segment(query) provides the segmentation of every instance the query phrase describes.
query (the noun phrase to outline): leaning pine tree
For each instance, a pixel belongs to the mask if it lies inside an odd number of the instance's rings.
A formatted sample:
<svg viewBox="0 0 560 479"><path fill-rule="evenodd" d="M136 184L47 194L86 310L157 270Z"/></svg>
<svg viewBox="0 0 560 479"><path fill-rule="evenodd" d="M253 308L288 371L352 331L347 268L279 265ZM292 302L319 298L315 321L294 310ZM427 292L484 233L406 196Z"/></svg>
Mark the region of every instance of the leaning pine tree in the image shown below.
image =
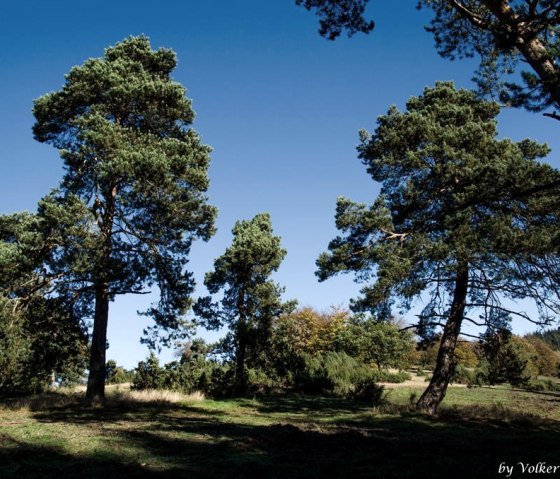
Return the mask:
<svg viewBox="0 0 560 479"><path fill-rule="evenodd" d="M395 298L407 310L415 298L423 297L426 305L419 317L417 333L434 336L438 329L442 330L437 362L431 382L417 404L419 409L433 412L443 399L454 368L454 351L464 322L493 328L494 318L520 317L543 324L550 323L559 313L560 257L559 190L545 185L559 184L560 172L536 160L545 156L549 148L529 140L518 142L497 139L496 117L500 111L497 104L480 100L470 91L455 89L452 83L439 83L433 88L427 88L422 96L410 99L404 113L394 107L378 119L378 126L373 136L362 131L359 155L372 178L382 184L380 195L371 207L342 198L338 200L335 222L344 235L333 240L317 262L321 281L339 272L355 272L359 281L371 283L362 289L363 296L352 303L355 310L383 311ZM512 305L524 297L535 301L539 315L534 317Z"/></svg>
<svg viewBox="0 0 560 479"><path fill-rule="evenodd" d="M60 269L60 289L72 288L75 295L88 299L93 305L93 328L87 398L95 399L104 397L106 337L110 303L117 294L146 293L146 287L156 286L161 300L146 312L156 323L145 340L152 345L162 329L172 335L182 325L181 316L190 305L190 296L194 287L192 276L185 268L192 241L197 238L207 239L212 235L215 209L207 204L209 149L189 126L195 117L183 86L170 78L177 61L174 52L168 49L152 50L147 37L132 37L106 50L103 58L91 59L70 71L62 89L37 99L34 108L36 123L33 128L35 139L58 147L65 166L65 174L58 193L59 202L80 200L87 208L88 234L76 236L75 254L63 256L67 261L52 262L50 267Z"/></svg>

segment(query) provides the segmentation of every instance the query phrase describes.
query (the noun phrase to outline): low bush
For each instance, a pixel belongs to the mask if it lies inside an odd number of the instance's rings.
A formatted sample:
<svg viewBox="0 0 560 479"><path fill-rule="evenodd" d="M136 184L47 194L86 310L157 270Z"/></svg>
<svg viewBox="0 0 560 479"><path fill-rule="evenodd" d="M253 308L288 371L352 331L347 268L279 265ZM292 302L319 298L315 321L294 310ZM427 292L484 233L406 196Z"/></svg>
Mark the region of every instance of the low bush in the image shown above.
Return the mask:
<svg viewBox="0 0 560 479"><path fill-rule="evenodd" d="M355 385L354 390L352 395L355 400L360 401L366 402L377 405L383 404L385 401L385 391L384 386L377 384L371 380L364 380L362 381L358 381Z"/></svg>
<svg viewBox="0 0 560 479"><path fill-rule="evenodd" d="M392 373L387 371L379 370L374 372L374 377L377 382L396 383L402 383L406 381L411 379L411 375L405 371L400 371L396 373Z"/></svg>
<svg viewBox="0 0 560 479"><path fill-rule="evenodd" d="M362 388L364 395L369 384L376 384L376 371L344 353L329 352L318 356L304 356L303 365L301 369L295 373L295 384L297 389L310 394L329 394L339 396L353 396L357 389Z"/></svg>
<svg viewBox="0 0 560 479"><path fill-rule="evenodd" d="M248 391L255 393L268 393L272 391L285 388L286 384L286 378L282 378L277 375L275 371L249 368L248 371Z"/></svg>
<svg viewBox="0 0 560 479"><path fill-rule="evenodd" d="M470 385L468 384L473 384L475 376L474 370L469 369L461 365L457 365L451 377L450 383Z"/></svg>
<svg viewBox="0 0 560 479"><path fill-rule="evenodd" d="M160 368L158 358L152 353L148 359L139 363L135 371L131 389L140 391L147 390L164 390L180 392L184 394L191 394L197 391L203 392L212 396L227 396L231 391L231 386L233 382L233 371L228 365L196 358L191 360L171 362Z"/></svg>
<svg viewBox="0 0 560 479"><path fill-rule="evenodd" d="M560 383L554 381L550 379L542 379L538 380L533 380L529 382L525 388L526 389L533 392L560 392Z"/></svg>
<svg viewBox="0 0 560 479"><path fill-rule="evenodd" d="M160 368L158 359L152 351L146 361L140 361L136 367L134 377L131 386L131 390L155 390L163 388L163 370Z"/></svg>

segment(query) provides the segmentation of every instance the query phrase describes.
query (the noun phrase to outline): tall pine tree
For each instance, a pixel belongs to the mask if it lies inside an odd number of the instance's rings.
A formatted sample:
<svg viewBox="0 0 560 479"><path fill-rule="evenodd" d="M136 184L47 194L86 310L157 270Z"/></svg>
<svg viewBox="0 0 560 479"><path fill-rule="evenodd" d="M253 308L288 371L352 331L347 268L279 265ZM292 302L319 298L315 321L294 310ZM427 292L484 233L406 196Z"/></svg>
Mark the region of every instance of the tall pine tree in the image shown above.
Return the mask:
<svg viewBox="0 0 560 479"><path fill-rule="evenodd" d="M87 207L88 235L76 239L78 253L55 266L65 270L64 285L73 285L76 294L89 298L94 305L93 330L87 398L94 399L104 397L106 337L110 303L118 294L141 293L153 285L159 292L161 300L146 312L155 319L156 327L151 329L147 341L152 344L161 330L174 332L181 326L180 317L190 305L190 296L194 287L192 275L185 270L192 241L199 237L206 240L213 234L213 222L216 212L207 202L209 147L201 144L199 136L190 127L195 115L182 85L172 80L171 74L177 64L174 51L166 49L153 51L147 37L131 37L107 49L103 58L91 59L67 73L64 87L35 100L34 112L36 122L33 129L36 140L56 146L64 162L65 172L58 195L60 202L79 200Z"/></svg>
<svg viewBox="0 0 560 479"><path fill-rule="evenodd" d="M378 126L373 136L362 131L359 155L373 180L382 183L380 195L372 206L357 204L343 197L337 201L336 226L344 233L329 244L330 253L323 253L318 261L320 280L341 272L355 272L358 280L370 283L362 291L364 296L352 303L355 310L384 311L390 302L399 299L403 309L409 309L413 300L421 296L428 301L419 320L418 331L425 335L438 328L442 329L437 365L430 383L418 404L419 409L434 411L444 397L454 366L454 351L464 322L490 326L494 317L509 314L547 324L560 312L559 292L560 198L558 188L543 189L541 185L559 182L560 172L536 160L546 155L549 148L529 140L518 142L497 139L496 117L500 108L494 103L483 101L470 91L457 91L451 83L439 83L433 88L427 88L422 96L410 99L405 113L394 107L378 119ZM538 319L515 308L509 309L507 299L515 301L523 298L533 299L540 314Z"/></svg>

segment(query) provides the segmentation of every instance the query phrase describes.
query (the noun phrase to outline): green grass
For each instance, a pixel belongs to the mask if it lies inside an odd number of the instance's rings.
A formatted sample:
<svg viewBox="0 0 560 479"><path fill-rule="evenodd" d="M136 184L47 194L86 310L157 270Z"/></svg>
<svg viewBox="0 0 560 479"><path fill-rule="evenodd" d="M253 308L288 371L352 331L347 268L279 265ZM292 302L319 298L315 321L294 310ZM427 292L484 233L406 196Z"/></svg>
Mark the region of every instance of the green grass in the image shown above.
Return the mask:
<svg viewBox="0 0 560 479"><path fill-rule="evenodd" d="M90 407L77 395L52 395L22 407L17 405L0 407L0 478L121 478L134 477L241 478L384 477L391 478L496 477L500 463L543 462L560 465L560 393L527 393L501 388L451 388L438 416L419 415L408 408L411 388L395 388L388 393L388 405L377 408L341 399L292 396L173 402L145 402L126 396L116 396L103 407Z"/></svg>
<svg viewBox="0 0 560 479"><path fill-rule="evenodd" d="M517 389L513 389L506 386L497 386L493 387L477 387L473 388L457 387L449 387L446 397L440 408L440 414L455 410L461 413L469 415L478 410L482 413L499 409L513 416L528 417L544 419L555 419L560 420L560 393L542 392L536 393ZM411 403L411 397L418 399L424 390L420 388L403 387L391 389L388 394L388 400L393 403L402 405Z"/></svg>

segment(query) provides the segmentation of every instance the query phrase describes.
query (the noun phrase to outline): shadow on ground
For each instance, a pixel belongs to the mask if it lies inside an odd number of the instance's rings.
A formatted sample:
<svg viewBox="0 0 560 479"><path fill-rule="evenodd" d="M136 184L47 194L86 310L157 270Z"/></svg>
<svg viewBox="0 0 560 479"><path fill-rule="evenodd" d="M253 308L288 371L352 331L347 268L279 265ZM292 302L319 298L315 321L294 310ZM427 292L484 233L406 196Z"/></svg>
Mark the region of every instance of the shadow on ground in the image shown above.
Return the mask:
<svg viewBox="0 0 560 479"><path fill-rule="evenodd" d="M257 401L239 401L239 410L251 409L253 415L245 417L242 412L232 416L225 410L183 405L115 404L96 409L79 405L34 412L34 420L48 424L76 425L95 430L102 444L83 454L70 454L57 447L39 447L16 441L8 435L0 435L0 476L4 478L141 478L222 478L314 478L337 477L400 478L499 477L498 468L501 463L513 465L519 462L559 464L560 422L553 421L537 424L519 424L481 419L463 418L459 415L437 418L413 414L370 414L365 406L338 400L290 398L268 398ZM135 454L122 454L122 448L140 452Z"/></svg>

